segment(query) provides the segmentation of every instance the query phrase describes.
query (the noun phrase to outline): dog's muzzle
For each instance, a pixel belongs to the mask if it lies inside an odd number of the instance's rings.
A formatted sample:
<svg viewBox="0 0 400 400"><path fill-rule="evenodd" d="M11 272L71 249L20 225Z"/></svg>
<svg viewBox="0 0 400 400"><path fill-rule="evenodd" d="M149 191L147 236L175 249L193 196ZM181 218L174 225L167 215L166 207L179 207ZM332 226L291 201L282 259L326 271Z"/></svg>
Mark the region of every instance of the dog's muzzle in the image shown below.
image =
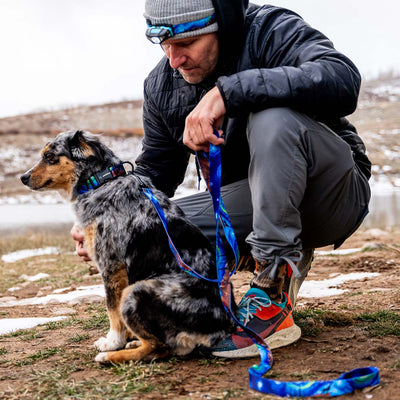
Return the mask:
<svg viewBox="0 0 400 400"><path fill-rule="evenodd" d="M31 173L32 172L28 171L27 172L20 176L20 179L24 185L29 186L29 182L31 177Z"/></svg>

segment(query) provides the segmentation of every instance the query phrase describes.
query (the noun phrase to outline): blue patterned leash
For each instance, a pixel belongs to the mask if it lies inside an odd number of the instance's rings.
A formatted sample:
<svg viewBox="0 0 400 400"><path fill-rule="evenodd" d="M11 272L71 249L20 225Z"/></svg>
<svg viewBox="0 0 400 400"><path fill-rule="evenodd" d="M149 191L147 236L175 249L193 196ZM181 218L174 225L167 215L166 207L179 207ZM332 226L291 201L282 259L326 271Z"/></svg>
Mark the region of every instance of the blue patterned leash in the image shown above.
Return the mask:
<svg viewBox="0 0 400 400"><path fill-rule="evenodd" d="M181 269L190 274L199 278L214 282L218 282L222 303L225 309L237 325L245 331L255 344L259 352L261 360L259 365L254 365L249 368L249 388L267 394L273 394L283 397L302 397L325 396L333 397L353 392L353 390L376 385L380 383L379 370L375 367L358 368L343 374L336 379L325 381L307 381L285 382L264 378L263 375L272 368L273 360L272 353L269 347L259 335L241 323L231 309L232 293L232 286L230 282L230 276L235 272L239 257L238 246L230 220L220 194L221 180L221 161L220 148L210 143L209 153L199 151L196 158L212 198L216 223L216 254L217 276L216 280L205 277L195 271L183 261L168 232L167 220L161 206L149 188L144 188L143 192L150 200L154 206L161 220L167 235L170 247ZM221 221L225 237L232 249L235 257L235 269L230 273L219 228L219 221Z"/></svg>

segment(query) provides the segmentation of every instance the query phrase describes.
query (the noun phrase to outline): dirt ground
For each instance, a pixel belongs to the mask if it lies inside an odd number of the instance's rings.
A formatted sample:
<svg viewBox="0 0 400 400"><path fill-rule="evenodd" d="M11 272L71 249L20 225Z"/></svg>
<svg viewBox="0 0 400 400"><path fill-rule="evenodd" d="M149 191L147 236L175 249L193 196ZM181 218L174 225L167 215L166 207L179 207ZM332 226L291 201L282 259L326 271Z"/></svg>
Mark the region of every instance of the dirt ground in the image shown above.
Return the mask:
<svg viewBox="0 0 400 400"><path fill-rule="evenodd" d="M276 399L248 389L248 367L259 362L258 358L242 360L227 360L195 355L183 358L175 357L153 363L131 363L124 365L101 366L94 362L96 354L93 343L108 331L108 321L103 298L89 297L83 301L69 304L51 303L44 306L0 307L0 327L4 318L68 316L64 320L0 336L0 400L47 399L228 399ZM357 367L376 366L380 369L381 384L340 398L345 399L398 400L400 396L400 232L375 230L359 231L341 247L346 248L364 248L362 252L338 256L316 256L307 280L322 280L354 272L376 272L379 276L350 281L339 286L346 292L335 297L299 298L294 314L295 321L302 329L302 338L291 346L273 350L274 366L265 376L278 380L328 380ZM87 129L131 140L131 136L141 132L140 114L134 101L115 104L39 113L1 119L0 197L13 199L25 193L18 176L33 164L33 159L52 134L65 129ZM62 231L20 233L12 235L0 230L0 303L8 297L22 299L49 294L57 289L70 287L66 291L74 291L79 286L101 284L100 276L88 274L89 267L73 254L73 246L66 229ZM382 174L396 186L400 185L398 178L400 172L399 121L400 100L398 96L399 76L367 83L363 89L358 111L349 118L355 124L366 143L376 177ZM13 263L2 262L1 256L17 250L37 248L56 245L60 254L33 257ZM247 291L251 273L239 271L233 278L237 300ZM48 273L49 277L30 283L21 278L21 274L34 275L41 272ZM125 143L125 148L134 148L134 142ZM17 286L21 289L10 292L9 288ZM125 159L135 159L128 154Z"/></svg>
<svg viewBox="0 0 400 400"><path fill-rule="evenodd" d="M27 330L0 336L0 399L7 399L250 399L272 399L276 397L255 392L248 388L248 368L259 359L227 360L194 355L182 358L176 357L152 363L132 363L120 366L100 366L93 361L96 354L92 343L107 331L108 323L103 300L88 298L86 302L74 304L51 304L43 306L0 307L0 318L69 315L67 319ZM348 282L339 287L347 292L338 296L315 298L299 298L294 319L303 331L301 339L291 346L273 350L274 366L265 376L279 380L321 380L332 379L351 369L367 366L376 366L380 369L381 385L341 397L345 399L366 399L393 400L399 398L400 388L400 232L371 230L357 232L343 247L351 248L364 247L362 252L338 256L316 256L307 280L321 280L352 272L378 272L380 276ZM9 296L19 299L51 293L56 288L69 286L72 291L78 286L100 283L99 275L89 275L87 265L71 252L71 245L65 236L49 235L0 238L0 255L17 249L35 245L52 245L58 240L61 254L36 257L9 264L0 261L0 301ZM238 272L233 279L237 298L246 291L251 272ZM34 275L39 272L48 272L50 277L39 281L21 285L20 274ZM22 286L20 290L9 292L10 286Z"/></svg>

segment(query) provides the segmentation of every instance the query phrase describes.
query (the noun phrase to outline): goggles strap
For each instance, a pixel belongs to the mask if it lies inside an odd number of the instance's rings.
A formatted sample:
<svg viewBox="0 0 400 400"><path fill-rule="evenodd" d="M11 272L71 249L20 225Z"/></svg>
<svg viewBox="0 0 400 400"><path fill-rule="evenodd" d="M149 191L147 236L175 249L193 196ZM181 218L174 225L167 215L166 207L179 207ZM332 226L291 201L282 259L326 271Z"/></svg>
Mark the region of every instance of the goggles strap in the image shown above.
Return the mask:
<svg viewBox="0 0 400 400"><path fill-rule="evenodd" d="M215 14L210 15L210 16L197 20L179 24L169 25L152 25L150 19L146 21L148 27L146 31L146 37L153 43L160 44L164 41L178 34L193 31L204 28L216 22Z"/></svg>

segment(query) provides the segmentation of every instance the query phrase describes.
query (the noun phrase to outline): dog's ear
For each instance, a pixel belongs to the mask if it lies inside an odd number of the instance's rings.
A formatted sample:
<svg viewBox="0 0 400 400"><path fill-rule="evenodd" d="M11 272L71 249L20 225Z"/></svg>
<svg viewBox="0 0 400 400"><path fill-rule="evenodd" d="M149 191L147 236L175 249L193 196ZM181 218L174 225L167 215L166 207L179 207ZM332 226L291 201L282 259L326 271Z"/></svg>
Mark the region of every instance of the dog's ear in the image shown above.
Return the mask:
<svg viewBox="0 0 400 400"><path fill-rule="evenodd" d="M69 141L69 148L73 159L78 160L83 160L95 155L93 150L87 142L86 142L83 131L78 130L74 134Z"/></svg>

